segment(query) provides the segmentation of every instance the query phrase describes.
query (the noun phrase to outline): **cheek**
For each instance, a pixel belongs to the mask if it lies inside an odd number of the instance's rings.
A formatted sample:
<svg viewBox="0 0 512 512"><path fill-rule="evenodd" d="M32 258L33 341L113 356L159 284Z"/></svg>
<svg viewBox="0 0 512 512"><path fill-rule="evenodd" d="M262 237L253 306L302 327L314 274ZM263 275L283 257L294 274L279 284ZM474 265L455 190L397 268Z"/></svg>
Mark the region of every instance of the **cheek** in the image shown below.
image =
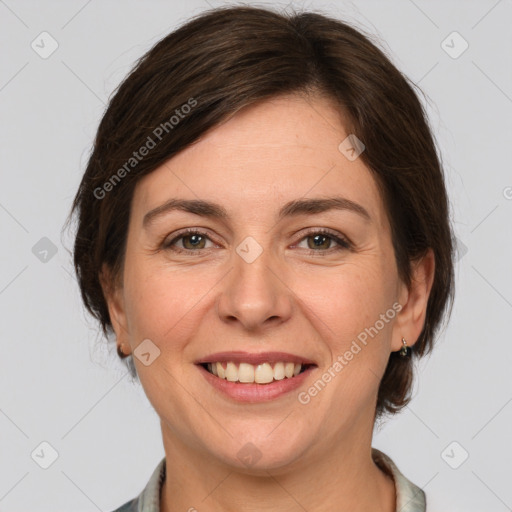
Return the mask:
<svg viewBox="0 0 512 512"><path fill-rule="evenodd" d="M308 289L304 288L301 293L303 297L307 297L307 307L315 314L309 315L316 331L320 332L330 356L330 366L318 378L329 379L330 385L325 397L347 410L360 408L363 403L371 405L379 384L379 377L384 371L389 357L391 330L395 316L390 272L384 273L383 269L374 261L370 265L371 258L367 258L366 265L356 264L346 265L340 268L319 286L317 281L309 278Z"/></svg>
<svg viewBox="0 0 512 512"><path fill-rule="evenodd" d="M182 269L171 269L159 266L155 266L143 260L138 261L134 260L130 266L127 261L125 280L125 289L127 320L131 338L135 341L135 345L143 339L148 338L158 345L163 347L165 341L171 339L178 340L186 327L194 319L195 311L199 309L201 299L214 283L209 285L199 273Z"/></svg>
<svg viewBox="0 0 512 512"><path fill-rule="evenodd" d="M361 330L375 323L381 313L385 313L391 306L393 297L390 284L390 277L386 279L382 270L374 265L346 264L324 276L309 277L305 276L297 281L295 290L297 294L324 324L324 330L328 338L336 337L336 343L343 345L349 337L357 335Z"/></svg>

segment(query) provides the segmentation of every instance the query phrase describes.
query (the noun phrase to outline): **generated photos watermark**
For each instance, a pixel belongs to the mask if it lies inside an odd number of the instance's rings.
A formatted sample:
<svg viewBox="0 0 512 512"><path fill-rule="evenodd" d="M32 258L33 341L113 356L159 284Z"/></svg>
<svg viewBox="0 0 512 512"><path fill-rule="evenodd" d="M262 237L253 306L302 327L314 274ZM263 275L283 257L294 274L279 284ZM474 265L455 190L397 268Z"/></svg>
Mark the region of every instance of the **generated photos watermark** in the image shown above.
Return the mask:
<svg viewBox="0 0 512 512"><path fill-rule="evenodd" d="M308 404L311 400L311 398L317 396L319 392L323 390L327 384L341 372L357 354L361 352L362 348L354 338L351 344L350 348L337 357L336 361L323 373L321 377L316 380L313 385L309 387L307 391L301 391L298 395L298 401L304 405ZM375 322L373 326L366 328L357 335L357 339L363 347L367 345L368 335L372 338L378 334L385 326L391 320L395 317L397 313L401 311L402 305L396 302L383 314L381 314L379 319Z"/></svg>
<svg viewBox="0 0 512 512"><path fill-rule="evenodd" d="M142 159L149 154L151 150L155 148L159 142L177 126L192 110L197 104L197 100L191 97L188 101L175 110L175 114L170 117L167 121L161 123L157 126L138 150L133 152L131 157L100 187L96 187L93 192L95 198L101 200L134 168L135 168Z"/></svg>

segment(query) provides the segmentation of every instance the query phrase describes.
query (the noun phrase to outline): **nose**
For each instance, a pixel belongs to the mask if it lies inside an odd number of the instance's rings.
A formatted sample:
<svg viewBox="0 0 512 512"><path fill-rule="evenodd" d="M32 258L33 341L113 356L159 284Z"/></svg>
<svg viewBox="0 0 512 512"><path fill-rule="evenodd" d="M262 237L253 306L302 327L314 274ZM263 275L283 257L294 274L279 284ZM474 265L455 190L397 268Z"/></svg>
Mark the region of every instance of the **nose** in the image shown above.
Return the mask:
<svg viewBox="0 0 512 512"><path fill-rule="evenodd" d="M222 288L218 298L217 307L217 313L223 322L233 324L237 323L247 331L262 331L270 327L276 327L289 319L293 309L293 292L285 283L285 272L275 260L271 258L270 251L264 251L257 259L249 263L237 254L234 255L234 266L222 282Z"/></svg>

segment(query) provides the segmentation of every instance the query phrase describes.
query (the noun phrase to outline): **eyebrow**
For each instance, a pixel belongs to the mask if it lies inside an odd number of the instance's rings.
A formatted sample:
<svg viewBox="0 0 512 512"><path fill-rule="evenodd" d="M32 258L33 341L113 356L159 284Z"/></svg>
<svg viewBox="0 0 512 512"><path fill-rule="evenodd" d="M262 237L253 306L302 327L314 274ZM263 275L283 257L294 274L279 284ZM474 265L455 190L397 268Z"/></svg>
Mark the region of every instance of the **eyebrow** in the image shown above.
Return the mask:
<svg viewBox="0 0 512 512"><path fill-rule="evenodd" d="M331 210L343 210L350 211L359 215L367 222L371 222L372 218L366 209L361 205L351 200L341 197L331 197L327 198L316 198L293 200L285 204L278 213L278 221L288 217L309 214L315 214ZM178 210L206 217L218 219L229 219L229 214L221 205L204 200L190 200L173 198L167 201L163 204L146 213L143 219L143 226L146 228L157 218L171 211Z"/></svg>

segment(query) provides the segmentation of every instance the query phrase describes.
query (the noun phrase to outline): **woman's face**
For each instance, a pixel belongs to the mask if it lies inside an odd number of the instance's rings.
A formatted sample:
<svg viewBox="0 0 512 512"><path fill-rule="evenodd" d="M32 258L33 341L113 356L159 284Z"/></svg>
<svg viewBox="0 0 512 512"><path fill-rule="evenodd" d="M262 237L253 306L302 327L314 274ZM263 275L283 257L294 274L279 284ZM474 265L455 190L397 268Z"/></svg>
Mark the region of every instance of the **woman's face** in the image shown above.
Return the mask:
<svg viewBox="0 0 512 512"><path fill-rule="evenodd" d="M338 148L348 135L339 116L327 100L317 98L309 102L298 96L283 96L243 110L141 180L135 190L130 219L122 287L108 303L117 338L127 352L130 346L143 389L160 417L165 449L184 449L214 463L226 463L231 466L276 469L309 462L332 451L334 447L370 442L378 387L391 351L400 350L402 336L414 342L423 326L423 303L411 304L411 296L398 277L387 216L375 182L360 158L350 158ZM254 371L264 381L277 362L309 361L315 365L296 377L282 377L279 363L272 383L231 382L207 372L198 362L230 361L237 363L228 372L232 380L239 362L261 363L240 365L241 378L251 380ZM181 208L156 210L171 200L196 201L196 214ZM308 207L302 203L315 200L332 201ZM215 208L197 207L202 201L214 204ZM189 227L201 234L183 233ZM260 361L249 357L263 354Z"/></svg>

